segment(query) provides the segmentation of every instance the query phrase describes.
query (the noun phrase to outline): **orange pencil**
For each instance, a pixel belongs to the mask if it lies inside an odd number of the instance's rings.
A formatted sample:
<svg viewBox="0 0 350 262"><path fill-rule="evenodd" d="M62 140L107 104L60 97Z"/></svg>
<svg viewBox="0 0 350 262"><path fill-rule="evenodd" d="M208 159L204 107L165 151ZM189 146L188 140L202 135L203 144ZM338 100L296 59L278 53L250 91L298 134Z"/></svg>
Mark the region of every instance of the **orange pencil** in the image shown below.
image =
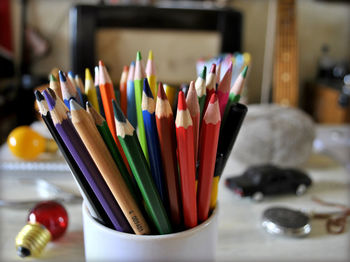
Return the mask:
<svg viewBox="0 0 350 262"><path fill-rule="evenodd" d="M191 81L189 89L187 94L186 101L190 114L192 118L193 126L194 145L195 155L195 161L197 161L198 157L198 145L199 137L200 117L200 109L199 102L197 97L197 93L195 88L194 81Z"/></svg>
<svg viewBox="0 0 350 262"><path fill-rule="evenodd" d="M129 67L128 66L124 66L123 69L121 76L119 88L120 92L120 105L122 110L125 115L127 115L127 83Z"/></svg>
<svg viewBox="0 0 350 262"><path fill-rule="evenodd" d="M205 221L208 217L211 194L212 183L213 179L215 166L218 141L220 130L221 119L219 106L216 94L212 94L208 106L207 110L203 118L202 123L200 137L200 141L199 156L200 162L198 176L198 192L197 197L198 217L198 221L201 222Z"/></svg>
<svg viewBox="0 0 350 262"><path fill-rule="evenodd" d="M129 164L122 148L118 138L117 138L114 119L114 113L112 104L112 100L116 100L112 82L110 77L105 66L101 60L99 62L99 86L105 115L108 126L117 145L119 151L127 168L131 175L131 171L129 165Z"/></svg>
<svg viewBox="0 0 350 262"><path fill-rule="evenodd" d="M181 199L179 183L178 178L178 173L176 151L176 141L174 119L172 110L169 102L165 93L162 83L159 83L155 113L156 118L156 122L159 139L162 160L165 177L165 182L167 189L169 204L170 217L172 223L175 228L179 228L181 224Z"/></svg>
<svg viewBox="0 0 350 262"><path fill-rule="evenodd" d="M181 189L182 197L183 211L184 219L184 223L186 228L191 228L197 226L197 211L196 194L195 177L196 171L194 157L193 125L192 121L191 116L187 107L185 98L184 93L180 90L178 97L178 105L176 119L175 123L176 127L176 133L178 148L178 158L180 170Z"/></svg>

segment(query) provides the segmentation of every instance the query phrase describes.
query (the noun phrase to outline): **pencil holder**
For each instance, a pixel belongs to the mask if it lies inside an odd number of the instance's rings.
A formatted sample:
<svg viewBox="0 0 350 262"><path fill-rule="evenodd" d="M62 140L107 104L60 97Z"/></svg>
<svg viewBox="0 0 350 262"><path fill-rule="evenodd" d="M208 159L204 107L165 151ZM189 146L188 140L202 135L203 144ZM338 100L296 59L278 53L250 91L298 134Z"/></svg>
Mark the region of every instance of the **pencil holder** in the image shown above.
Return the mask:
<svg viewBox="0 0 350 262"><path fill-rule="evenodd" d="M138 235L119 232L106 227L94 220L83 203L83 223L84 233L85 255L86 261L90 262L97 261L155 261L214 261L216 248L217 236L217 226L218 208L215 209L207 220L196 227L188 230L176 233L164 235Z"/></svg>

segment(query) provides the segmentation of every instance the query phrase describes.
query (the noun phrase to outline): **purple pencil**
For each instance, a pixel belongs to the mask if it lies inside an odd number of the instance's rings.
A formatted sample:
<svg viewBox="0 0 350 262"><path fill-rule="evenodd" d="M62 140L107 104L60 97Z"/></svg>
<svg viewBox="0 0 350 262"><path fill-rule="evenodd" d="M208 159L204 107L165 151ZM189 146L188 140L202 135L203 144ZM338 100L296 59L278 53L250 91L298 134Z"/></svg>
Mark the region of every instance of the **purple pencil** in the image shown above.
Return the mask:
<svg viewBox="0 0 350 262"><path fill-rule="evenodd" d="M102 176L96 166L66 113L66 109L62 100L55 96L53 92L49 93L46 89L43 93L48 105L52 119L57 131L61 137L74 159L78 165L102 206L105 210L112 223L116 230L129 233L133 232L129 224L115 199L109 189Z"/></svg>

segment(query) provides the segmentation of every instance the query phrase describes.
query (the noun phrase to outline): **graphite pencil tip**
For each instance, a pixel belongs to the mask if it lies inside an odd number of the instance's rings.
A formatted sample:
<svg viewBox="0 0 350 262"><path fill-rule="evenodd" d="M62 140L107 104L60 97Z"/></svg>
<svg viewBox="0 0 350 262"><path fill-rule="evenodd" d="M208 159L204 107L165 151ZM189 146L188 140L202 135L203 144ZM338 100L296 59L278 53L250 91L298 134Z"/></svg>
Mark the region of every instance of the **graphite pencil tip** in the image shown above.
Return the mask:
<svg viewBox="0 0 350 262"><path fill-rule="evenodd" d="M117 102L113 99L112 101L114 113L114 115L117 120L117 121L121 122L126 123L126 119L120 107Z"/></svg>
<svg viewBox="0 0 350 262"><path fill-rule="evenodd" d="M179 91L178 98L178 105L177 109L180 110L186 110L187 108L187 106L185 96L183 92L184 91Z"/></svg>

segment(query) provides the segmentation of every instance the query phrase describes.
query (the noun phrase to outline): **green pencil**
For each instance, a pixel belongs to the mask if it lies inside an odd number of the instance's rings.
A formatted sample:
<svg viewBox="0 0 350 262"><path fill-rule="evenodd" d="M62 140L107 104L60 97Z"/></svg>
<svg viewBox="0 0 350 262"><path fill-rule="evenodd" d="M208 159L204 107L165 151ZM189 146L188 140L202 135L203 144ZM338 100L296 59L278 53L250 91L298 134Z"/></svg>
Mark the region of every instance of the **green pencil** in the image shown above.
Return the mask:
<svg viewBox="0 0 350 262"><path fill-rule="evenodd" d="M240 96L242 92L248 69L248 65L247 67L246 65L235 81L231 89L229 94L229 98L227 103L225 109L222 121L222 125L220 126L223 126L227 118L228 113L230 108L233 103L238 103L240 99Z"/></svg>
<svg viewBox="0 0 350 262"><path fill-rule="evenodd" d="M144 124L143 119L142 109L141 108L142 98L143 82L145 77L145 73L142 64L142 59L140 51L138 51L137 54L135 66L134 79L135 98L136 110L137 118L138 134L138 138L142 148L142 149L148 164L149 160L147 143Z"/></svg>
<svg viewBox="0 0 350 262"><path fill-rule="evenodd" d="M197 94L198 99L200 108L200 120L202 119L203 111L205 103L206 97L206 66L204 66L202 71L197 78L195 82L195 87Z"/></svg>
<svg viewBox="0 0 350 262"><path fill-rule="evenodd" d="M149 216L160 234L168 234L172 232L171 224L152 177L150 169L146 159L143 153L139 142L137 138L135 130L125 117L119 105L113 100L113 104L117 134L119 140L122 146L127 158L146 205L146 211L149 212Z"/></svg>
<svg viewBox="0 0 350 262"><path fill-rule="evenodd" d="M142 208L141 198L140 194L136 189L136 183L126 167L124 163L120 153L106 121L88 101L86 104L86 109L92 118L107 147L112 156L112 157L116 164L126 184L134 198Z"/></svg>

